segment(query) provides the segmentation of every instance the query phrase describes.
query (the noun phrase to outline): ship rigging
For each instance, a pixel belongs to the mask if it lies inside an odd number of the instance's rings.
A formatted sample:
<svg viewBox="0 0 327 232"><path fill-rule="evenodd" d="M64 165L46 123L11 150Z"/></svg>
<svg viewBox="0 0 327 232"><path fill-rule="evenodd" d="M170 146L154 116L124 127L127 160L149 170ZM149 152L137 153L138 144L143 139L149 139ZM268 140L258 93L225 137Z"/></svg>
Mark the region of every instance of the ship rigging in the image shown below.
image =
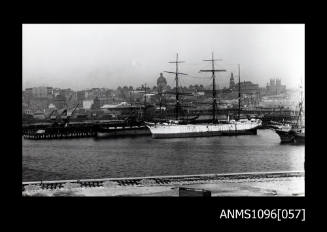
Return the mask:
<svg viewBox="0 0 327 232"><path fill-rule="evenodd" d="M176 56L176 61L170 62L169 63L176 63L176 72L164 71L166 72L175 74L176 88L176 103L175 107L176 119L175 121L169 121L169 123L147 123L147 127L151 130L152 138L162 138L185 137L215 136L222 135L230 135L253 134L257 134L257 128L261 126L261 120L257 119L232 121L222 122L217 123L216 116L216 100L215 77L215 72L225 72L225 69L215 69L214 62L215 60L212 52L212 59L203 61L212 61L212 68L208 70L200 70L200 72L212 72L213 86L212 119L212 123L200 124L186 123L179 119L180 103L179 95L178 86L179 75L188 75L179 71L178 64L185 61L178 61L178 53Z"/></svg>

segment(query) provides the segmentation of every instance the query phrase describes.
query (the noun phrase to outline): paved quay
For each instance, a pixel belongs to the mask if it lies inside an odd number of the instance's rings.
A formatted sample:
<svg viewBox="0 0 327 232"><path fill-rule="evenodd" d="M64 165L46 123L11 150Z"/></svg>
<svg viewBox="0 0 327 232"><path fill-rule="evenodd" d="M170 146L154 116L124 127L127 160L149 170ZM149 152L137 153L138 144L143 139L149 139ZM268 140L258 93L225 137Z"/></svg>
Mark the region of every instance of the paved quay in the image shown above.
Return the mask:
<svg viewBox="0 0 327 232"><path fill-rule="evenodd" d="M290 171L288 172L243 173L223 174L191 175L179 176L166 176L126 178L114 178L91 180L80 180L54 181L34 182L24 182L22 196L117 196L156 196L179 197L179 187L199 189L210 191L212 197L218 196L305 196L305 179L303 171ZM55 183L58 187L45 188L49 183L52 187ZM84 183L98 183L95 185L86 185Z"/></svg>

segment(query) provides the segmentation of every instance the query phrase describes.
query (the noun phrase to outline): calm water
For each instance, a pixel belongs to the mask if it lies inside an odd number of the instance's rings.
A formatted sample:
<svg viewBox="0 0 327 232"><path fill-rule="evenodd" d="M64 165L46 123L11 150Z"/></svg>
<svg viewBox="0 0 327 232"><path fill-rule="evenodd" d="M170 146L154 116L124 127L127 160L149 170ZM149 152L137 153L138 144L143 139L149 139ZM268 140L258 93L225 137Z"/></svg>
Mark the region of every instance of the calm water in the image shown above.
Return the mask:
<svg viewBox="0 0 327 232"><path fill-rule="evenodd" d="M295 170L304 170L304 145L281 145L278 135L273 130L258 130L258 135L226 137L181 138L173 139L154 139L150 137L120 138L97 140L90 138L85 138L66 140L42 140L36 141L23 139L23 181L69 179L100 178L183 174L225 173L240 172Z"/></svg>

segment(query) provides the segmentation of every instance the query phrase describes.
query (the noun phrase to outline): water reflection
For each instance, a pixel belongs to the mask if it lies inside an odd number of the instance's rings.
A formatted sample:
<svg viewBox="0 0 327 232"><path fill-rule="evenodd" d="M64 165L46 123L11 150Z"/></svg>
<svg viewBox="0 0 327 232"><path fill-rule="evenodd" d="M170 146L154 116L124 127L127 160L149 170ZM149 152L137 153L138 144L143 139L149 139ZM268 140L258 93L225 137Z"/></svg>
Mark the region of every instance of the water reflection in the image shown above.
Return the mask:
<svg viewBox="0 0 327 232"><path fill-rule="evenodd" d="M90 138L86 138L66 140L23 140L23 181L42 180L94 178L138 176L163 175L197 174L212 173L240 172L295 170L304 170L304 146L281 145L278 135L270 130L259 130L258 135L222 137L185 138L167 139L153 139L149 137L141 137L97 140Z"/></svg>

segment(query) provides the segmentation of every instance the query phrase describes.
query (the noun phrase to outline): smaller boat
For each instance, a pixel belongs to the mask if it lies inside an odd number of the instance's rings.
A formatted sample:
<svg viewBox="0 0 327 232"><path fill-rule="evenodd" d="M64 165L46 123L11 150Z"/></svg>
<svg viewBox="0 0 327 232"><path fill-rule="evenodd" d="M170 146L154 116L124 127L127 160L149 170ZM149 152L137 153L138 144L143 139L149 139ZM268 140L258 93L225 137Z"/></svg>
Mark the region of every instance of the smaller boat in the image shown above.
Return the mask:
<svg viewBox="0 0 327 232"><path fill-rule="evenodd" d="M299 114L296 123L292 125L288 124L279 125L275 130L278 135L280 136L281 142L282 143L302 144L306 143L305 142L305 131L304 120L302 116L302 107L303 101L301 95L301 100L299 104Z"/></svg>
<svg viewBox="0 0 327 232"><path fill-rule="evenodd" d="M275 129L276 133L280 136L281 140L281 143L286 143L303 144L305 141L305 128L297 128L291 127L293 128L286 127L282 127L278 129Z"/></svg>
<svg viewBox="0 0 327 232"><path fill-rule="evenodd" d="M41 130L37 130L36 133L37 134L45 134L45 130L39 129Z"/></svg>

